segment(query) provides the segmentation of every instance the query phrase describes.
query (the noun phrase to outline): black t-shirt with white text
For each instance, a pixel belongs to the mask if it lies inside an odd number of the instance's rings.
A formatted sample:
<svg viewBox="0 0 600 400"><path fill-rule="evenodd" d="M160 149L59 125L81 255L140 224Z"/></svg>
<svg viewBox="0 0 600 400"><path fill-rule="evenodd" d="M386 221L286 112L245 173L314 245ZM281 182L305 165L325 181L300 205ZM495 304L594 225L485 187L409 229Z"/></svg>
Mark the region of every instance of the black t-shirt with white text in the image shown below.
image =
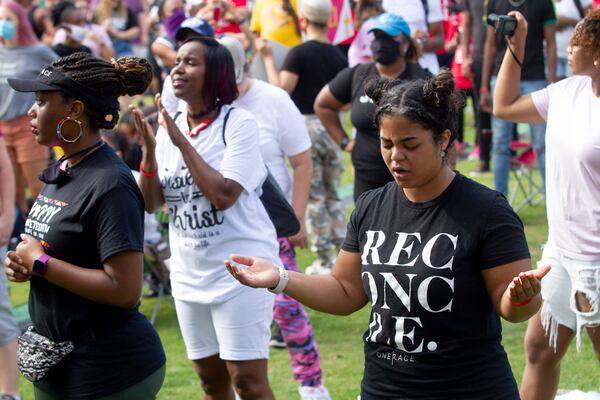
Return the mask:
<svg viewBox="0 0 600 400"><path fill-rule="evenodd" d="M494 14L501 15L505 15L514 10L521 12L527 21L528 29L525 45L525 54L523 62L522 60L521 80L546 80L545 70L544 41L544 27L556 23L556 17L552 0L528 0L522 1L518 7L513 6L509 0L489 0L487 4L486 17L487 24L493 27L493 22L487 20L487 15ZM506 51L506 38L495 35L497 49L496 58L494 61L494 77L498 74L503 59Z"/></svg>
<svg viewBox="0 0 600 400"><path fill-rule="evenodd" d="M379 131L374 121L375 107L372 101L365 93L365 86L368 81L379 76L374 63L362 64L342 70L328 85L331 92L338 101L344 104L351 104L351 121L356 131L355 144L352 153L352 162L357 176L364 180L377 184L373 186L382 186L393 180L392 176L382 158L380 151L380 144ZM409 81L421 78L427 78L432 75L415 63L408 63L406 68L397 79Z"/></svg>
<svg viewBox="0 0 600 400"><path fill-rule="evenodd" d="M306 42L292 48L286 56L281 69L298 74L298 81L295 88L290 95L295 104L303 115L314 114L314 109L313 105L316 98L321 89L343 69L348 66L348 62L346 58L339 48L330 44L312 40Z"/></svg>
<svg viewBox="0 0 600 400"><path fill-rule="evenodd" d="M35 330L56 342L74 341L75 350L49 371L45 378L35 383L39 388L60 398L77 399L99 398L121 391L139 382L154 372L165 363L165 356L158 335L145 316L138 311L138 307L126 309L89 300L34 275L30 283L29 308ZM111 256L126 251L143 252L144 200L130 171L109 146L104 144L68 170L72 177L64 184L46 184L33 205L26 222L25 232L39 240L49 256L83 268L102 269L103 263Z"/></svg>
<svg viewBox="0 0 600 400"><path fill-rule="evenodd" d="M359 200L349 222L343 250L361 254L363 286L372 306L369 324L364 336L365 365L361 399L490 399L507 400L519 398L517 387L501 342L501 321L492 303L481 271L530 257L521 221L501 194L485 187L457 173L450 185L437 199L422 203L410 202L395 182L363 194Z"/></svg>

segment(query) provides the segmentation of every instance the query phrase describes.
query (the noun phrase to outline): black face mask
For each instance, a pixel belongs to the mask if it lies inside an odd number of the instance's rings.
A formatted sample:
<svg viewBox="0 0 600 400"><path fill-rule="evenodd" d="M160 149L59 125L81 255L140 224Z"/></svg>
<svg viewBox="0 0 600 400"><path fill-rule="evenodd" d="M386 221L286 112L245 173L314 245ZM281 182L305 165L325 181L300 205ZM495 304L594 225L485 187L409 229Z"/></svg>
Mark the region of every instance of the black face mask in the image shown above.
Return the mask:
<svg viewBox="0 0 600 400"><path fill-rule="evenodd" d="M98 148L104 144L102 140L93 145L71 155L67 157L64 156L48 167L39 173L38 178L39 180L47 184L52 184L61 185L67 182L71 177L71 176L68 170L64 170L60 168L62 162L69 159L79 155L85 155Z"/></svg>
<svg viewBox="0 0 600 400"><path fill-rule="evenodd" d="M373 54L374 61L383 65L389 65L397 61L400 57L400 43L396 41L391 37L387 35L383 35L375 38L372 42L370 47Z"/></svg>

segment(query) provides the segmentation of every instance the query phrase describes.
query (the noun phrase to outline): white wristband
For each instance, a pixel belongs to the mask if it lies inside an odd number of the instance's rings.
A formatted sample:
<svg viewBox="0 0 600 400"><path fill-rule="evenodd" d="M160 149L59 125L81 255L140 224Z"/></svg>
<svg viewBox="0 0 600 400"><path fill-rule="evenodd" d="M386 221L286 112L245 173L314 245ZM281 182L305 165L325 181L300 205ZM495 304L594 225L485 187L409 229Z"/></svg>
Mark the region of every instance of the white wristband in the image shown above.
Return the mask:
<svg viewBox="0 0 600 400"><path fill-rule="evenodd" d="M286 287L289 280L289 278L288 271L284 268L279 268L279 281L276 287L272 289L268 287L268 291L272 293L277 294L282 293L285 288Z"/></svg>

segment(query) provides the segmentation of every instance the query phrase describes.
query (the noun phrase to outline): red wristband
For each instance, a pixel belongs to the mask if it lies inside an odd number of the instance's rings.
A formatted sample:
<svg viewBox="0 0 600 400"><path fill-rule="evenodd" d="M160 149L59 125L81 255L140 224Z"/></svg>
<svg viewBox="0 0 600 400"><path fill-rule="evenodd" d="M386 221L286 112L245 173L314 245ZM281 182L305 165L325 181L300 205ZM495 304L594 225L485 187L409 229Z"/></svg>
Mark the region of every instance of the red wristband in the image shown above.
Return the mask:
<svg viewBox="0 0 600 400"><path fill-rule="evenodd" d="M512 300L513 299L509 297L509 300L512 306L516 307L520 307L525 306L531 303L532 299L532 298L526 300L521 302L517 303Z"/></svg>
<svg viewBox="0 0 600 400"><path fill-rule="evenodd" d="M157 170L152 172L150 172L144 171L143 166L143 162L144 161L140 162L140 172L143 176L148 177L153 177L157 176Z"/></svg>

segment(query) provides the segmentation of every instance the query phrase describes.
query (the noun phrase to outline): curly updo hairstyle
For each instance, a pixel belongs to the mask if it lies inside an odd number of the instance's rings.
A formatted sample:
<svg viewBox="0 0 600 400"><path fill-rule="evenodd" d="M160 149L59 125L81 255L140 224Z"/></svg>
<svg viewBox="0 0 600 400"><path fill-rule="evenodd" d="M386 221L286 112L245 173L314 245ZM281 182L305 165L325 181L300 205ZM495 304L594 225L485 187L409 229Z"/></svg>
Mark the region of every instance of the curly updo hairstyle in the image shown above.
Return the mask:
<svg viewBox="0 0 600 400"><path fill-rule="evenodd" d="M119 97L125 95L134 96L145 92L152 79L151 65L145 59L134 57L123 57L109 62L95 57L87 53L78 52L54 61L52 66L89 91L91 95L95 94L113 100L112 104L92 105L86 104L85 99L80 99L84 102L91 127L95 130L114 128L119 118L119 108L115 106Z"/></svg>
<svg viewBox="0 0 600 400"><path fill-rule="evenodd" d="M427 79L420 79L411 81L391 80L380 78L369 81L365 88L365 92L373 101L376 107L374 117L375 123L378 127L383 117L403 116L419 124L426 129L431 131L435 142L439 143L443 133L447 128L451 133L450 141L447 147L450 147L455 139L458 125L458 113L464 104L464 96L455 87L454 80L451 72L443 68L437 75Z"/></svg>
<svg viewBox="0 0 600 400"><path fill-rule="evenodd" d="M583 20L580 21L576 26L571 39L571 45L581 46L590 50L596 58L600 53L600 8L596 8L589 11Z"/></svg>

